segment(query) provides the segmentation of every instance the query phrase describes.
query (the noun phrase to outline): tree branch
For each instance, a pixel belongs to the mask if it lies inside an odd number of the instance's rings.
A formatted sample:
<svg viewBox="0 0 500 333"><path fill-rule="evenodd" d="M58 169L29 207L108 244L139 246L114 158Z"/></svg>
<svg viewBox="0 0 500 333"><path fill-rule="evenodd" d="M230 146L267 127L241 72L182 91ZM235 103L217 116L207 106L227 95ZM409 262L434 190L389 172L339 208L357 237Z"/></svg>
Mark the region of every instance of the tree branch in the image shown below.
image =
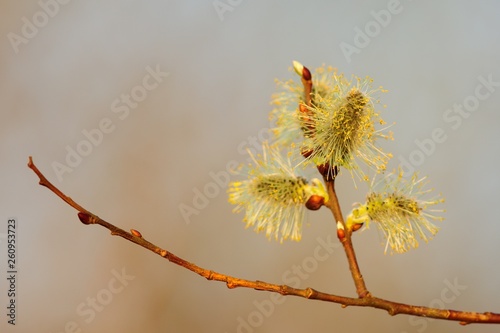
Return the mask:
<svg viewBox="0 0 500 333"><path fill-rule="evenodd" d="M256 290L274 292L284 295L295 296L341 304L343 308L350 306L372 307L385 310L391 315L403 314L456 321L463 325L471 323L500 323L500 314L488 312L481 313L439 309L403 304L371 296L368 292L359 298L354 298L334 295L318 291L311 288L299 289L284 285L279 285L256 280L252 281L234 277L200 267L179 257L172 253L159 247L143 238L140 232L134 229L128 232L105 221L78 204L53 185L38 169L29 156L28 167L34 171L39 178L39 184L47 188L79 212L78 216L81 222L87 225L98 224L109 230L113 236L119 236L155 253L166 259L195 273L209 280L225 282L228 288L232 289L237 287L252 288ZM334 191L332 186L328 191ZM359 279L363 281L360 274ZM349 241L351 249L350 236Z"/></svg>
<svg viewBox="0 0 500 333"><path fill-rule="evenodd" d="M317 166L319 173L322 175L327 188L329 199L323 204L330 209L334 217L337 229L337 235L344 248L357 293L360 298L369 297L370 294L366 287L365 283L358 265L351 238L352 230L347 228L343 217L335 189L335 179L338 173L338 167L327 164ZM302 67L301 79L304 89L304 99L306 107L299 105L299 111L306 115L305 117L308 118L312 115L310 111L307 107L312 107L312 93L313 85L311 71L306 67L301 65ZM303 153L304 157L313 152L311 150ZM309 127L309 130L314 134L314 128ZM313 126L309 124L308 126Z"/></svg>
<svg viewBox="0 0 500 333"><path fill-rule="evenodd" d="M337 235L344 248L357 293L360 298L370 297L370 293L367 289L357 261L352 241L352 230L346 227L336 193L335 188L335 177L330 177L329 174L335 174L336 176L337 170L327 171L324 174L324 179L328 193L329 198L325 205L327 207L331 210L337 225Z"/></svg>

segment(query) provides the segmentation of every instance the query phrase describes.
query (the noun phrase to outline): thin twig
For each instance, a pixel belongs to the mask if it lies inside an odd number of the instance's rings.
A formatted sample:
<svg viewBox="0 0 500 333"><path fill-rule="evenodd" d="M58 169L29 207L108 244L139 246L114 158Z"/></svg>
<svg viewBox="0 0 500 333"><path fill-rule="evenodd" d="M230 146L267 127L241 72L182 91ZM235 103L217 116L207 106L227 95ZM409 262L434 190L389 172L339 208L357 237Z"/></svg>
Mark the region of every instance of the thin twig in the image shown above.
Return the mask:
<svg viewBox="0 0 500 333"><path fill-rule="evenodd" d="M344 248L353 280L356 288L357 293L360 298L370 297L370 293L367 288L359 267L352 242L352 230L346 227L336 193L335 188L335 178L329 178L330 171L327 171L324 178L329 198L325 205L327 207L331 210L335 219L336 223L340 223L340 227L342 231L337 233L339 239Z"/></svg>
<svg viewBox="0 0 500 333"><path fill-rule="evenodd" d="M367 295L361 298L354 298L335 295L318 291L311 288L299 289L284 285L279 285L256 280L252 281L234 277L200 267L177 256L170 252L159 247L143 238L139 231L132 229L130 233L103 220L96 215L88 211L68 197L50 182L46 178L35 165L31 157L29 157L28 167L34 171L39 178L39 184L46 187L72 207L79 211L78 216L81 222L85 224L98 224L110 230L112 235L121 237L147 249L174 263L187 269L209 280L225 282L228 288L232 289L237 287L252 288L256 290L274 292L284 295L289 295L341 304L342 307L353 306L371 307L385 310L391 315L403 314L449 320L458 321L463 325L471 323L500 323L500 314L488 312L481 313L439 309L403 304Z"/></svg>
<svg viewBox="0 0 500 333"><path fill-rule="evenodd" d="M338 167L331 165L326 164L318 166L318 170L322 175L328 191L329 198L325 205L332 211L337 227L337 235L344 248L357 293L360 298L369 297L370 293L367 289L357 261L351 238L352 230L348 229L345 224L338 199L335 190L335 179L338 173ZM306 107L299 106L299 111L306 114L308 119L311 115L310 111L307 107L312 107L312 93L313 85L311 72L307 67L303 66L301 75L301 79L304 89L304 99ZM310 121L308 121L310 134L315 132ZM308 151L309 154L313 152Z"/></svg>

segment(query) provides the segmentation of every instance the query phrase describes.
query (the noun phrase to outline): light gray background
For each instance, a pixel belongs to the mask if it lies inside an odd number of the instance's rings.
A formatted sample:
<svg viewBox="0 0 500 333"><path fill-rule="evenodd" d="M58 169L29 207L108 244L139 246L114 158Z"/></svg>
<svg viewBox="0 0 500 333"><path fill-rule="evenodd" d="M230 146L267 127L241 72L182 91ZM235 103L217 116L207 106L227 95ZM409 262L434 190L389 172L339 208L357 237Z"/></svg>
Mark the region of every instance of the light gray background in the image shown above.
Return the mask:
<svg viewBox="0 0 500 333"><path fill-rule="evenodd" d="M244 228L241 215L231 213L224 187L187 223L178 211L181 204L193 206L194 191L214 182L209 173L223 172L230 161L245 161L238 147L248 147L248 139L269 126L270 96L275 90L274 78L292 78L289 68L294 58L313 69L326 62L348 75L370 76L390 92L382 95L383 117L393 126L395 141L383 145L394 154L390 168L419 149L414 141L429 139L434 128L441 128L447 136L418 168L429 177L434 188L446 197L446 219L436 239L404 255L384 255L376 227L355 235L355 245L368 288L376 296L419 305L438 304L443 298L450 309L500 312L499 225L498 218L500 93L497 88L455 131L443 118L446 110L474 95L480 76L500 82L499 5L494 1L401 1L401 10L348 61L339 47L342 42L353 45L357 28L363 30L376 22L370 11L387 10L389 1L330 1L302 2L232 1L231 10L218 15L213 2L149 1L71 1L60 6L56 14L15 52L7 34L21 34L24 16L29 20L42 10L37 1L0 2L1 67L0 94L1 116L0 233L5 233L7 217L17 217L19 270L17 326L6 325L5 238L0 239L1 332L64 332L66 323L74 321L82 332L237 332L239 319L263 321L241 332L498 332L499 326L459 326L456 322L429 321L402 316L390 317L383 311L365 308L341 309L339 305L290 297L266 314L260 314L254 302L269 300L270 294L244 289L230 290L219 282L210 282L128 242L111 236L103 227L81 225L75 211L37 183L37 178L25 165L30 154L40 169L63 191L90 210L125 229L136 228L148 239L201 266L240 277L283 284L283 276L295 265L319 263L299 285L354 297L355 292L342 249L337 249L323 262L312 258L319 239L335 235L329 211L311 212L300 243L280 244ZM59 183L51 165L55 160L64 163L67 145L74 148L85 138L81 131L94 129L103 118L110 118L115 128ZM110 109L113 101L142 83L148 66L170 73L123 121ZM75 310L90 297L104 296L114 273L123 269L134 278L88 324ZM342 177L337 185L345 214L352 203L364 199L363 187L354 191L350 178ZM456 293L447 291L446 281L468 287Z"/></svg>

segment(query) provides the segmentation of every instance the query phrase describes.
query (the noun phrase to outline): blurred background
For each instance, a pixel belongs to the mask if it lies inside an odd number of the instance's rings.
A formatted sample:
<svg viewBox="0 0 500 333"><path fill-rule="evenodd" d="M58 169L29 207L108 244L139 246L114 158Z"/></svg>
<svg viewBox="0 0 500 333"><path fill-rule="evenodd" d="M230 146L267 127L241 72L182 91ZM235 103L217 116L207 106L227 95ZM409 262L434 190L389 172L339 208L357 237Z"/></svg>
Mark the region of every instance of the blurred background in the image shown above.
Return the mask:
<svg viewBox="0 0 500 333"><path fill-rule="evenodd" d="M368 308L342 308L338 305L292 297L280 298L248 289L228 290L224 284L204 279L98 227L81 225L73 209L40 185L34 173L26 167L28 155L56 186L89 210L124 229L137 228L145 238L202 267L243 278L306 287L347 296L356 296L343 250L338 246L330 211L310 212L301 242L280 244L244 228L243 214L233 214L227 200L228 167L245 161L244 149L256 147L268 137L270 97L276 91L275 78L292 79L291 62L296 59L312 69L327 63L347 75L372 76L375 87L381 85L390 91L381 96L383 118L393 125L395 141L381 143L393 156L389 169L401 163L430 177L431 186L446 197L446 218L434 240L402 255L385 255L376 226L355 235L354 243L367 286L374 295L399 302L472 311L500 311L499 265L500 227L494 211L499 199L500 83L499 4L495 1L284 1L280 2L229 0L203 1L42 1L0 2L0 100L1 104L0 140L0 276L1 332L351 332L429 333L434 332L498 332L499 326L471 325L403 316L390 317L386 312ZM17 219L17 309L15 326L7 324L7 219ZM364 199L366 187L355 188L346 172L338 181L338 191L345 215L353 203Z"/></svg>

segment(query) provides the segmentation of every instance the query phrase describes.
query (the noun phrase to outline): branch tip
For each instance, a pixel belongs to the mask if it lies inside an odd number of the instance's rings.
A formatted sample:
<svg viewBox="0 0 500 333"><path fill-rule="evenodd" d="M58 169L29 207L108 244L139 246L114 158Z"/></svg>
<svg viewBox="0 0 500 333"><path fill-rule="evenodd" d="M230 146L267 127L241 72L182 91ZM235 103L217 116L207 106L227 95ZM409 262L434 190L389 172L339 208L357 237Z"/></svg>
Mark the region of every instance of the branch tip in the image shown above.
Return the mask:
<svg viewBox="0 0 500 333"><path fill-rule="evenodd" d="M293 65L293 67L296 73L301 76L303 75L303 71L304 67L300 62L294 60L292 63Z"/></svg>
<svg viewBox="0 0 500 333"><path fill-rule="evenodd" d="M309 81L313 78L312 77L310 70L306 67L304 65L303 69L302 78L303 76L304 80Z"/></svg>
<svg viewBox="0 0 500 333"><path fill-rule="evenodd" d="M301 64L301 63L297 61L293 61L293 67L295 72L302 78L307 81L310 81L312 77L310 70L306 67Z"/></svg>

